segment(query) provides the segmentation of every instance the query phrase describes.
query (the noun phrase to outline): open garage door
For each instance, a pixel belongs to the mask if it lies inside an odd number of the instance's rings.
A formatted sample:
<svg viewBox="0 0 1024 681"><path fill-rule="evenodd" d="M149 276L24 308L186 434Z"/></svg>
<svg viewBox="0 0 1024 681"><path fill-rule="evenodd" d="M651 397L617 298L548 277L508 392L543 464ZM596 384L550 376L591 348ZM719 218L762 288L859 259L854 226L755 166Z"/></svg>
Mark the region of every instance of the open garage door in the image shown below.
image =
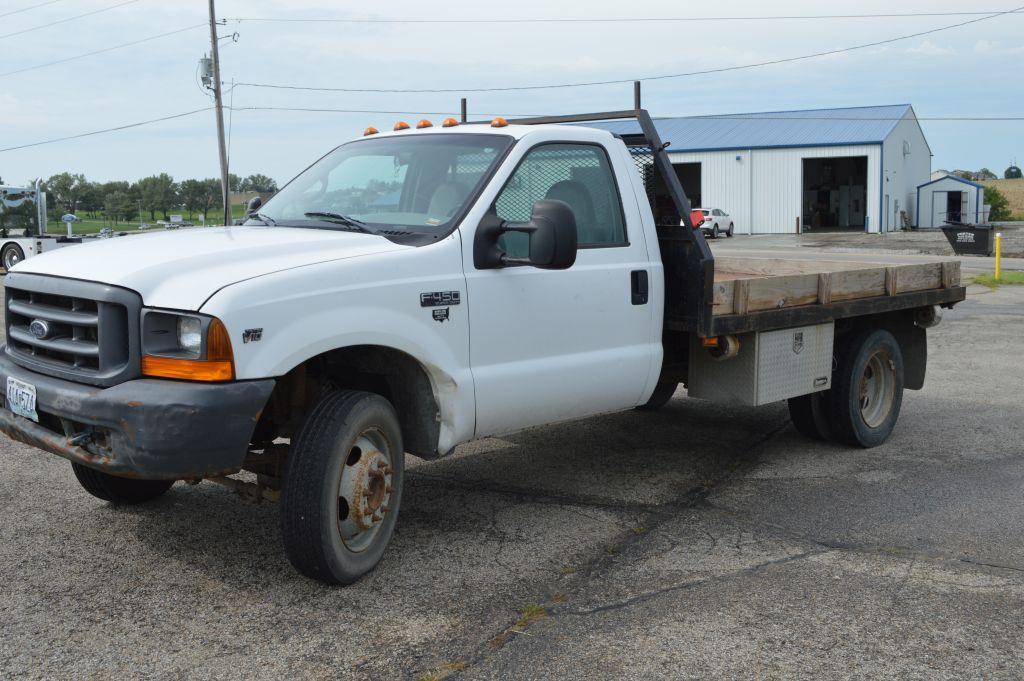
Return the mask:
<svg viewBox="0 0 1024 681"><path fill-rule="evenodd" d="M803 194L802 209L804 230L856 230L863 231L865 227L867 207L866 202L868 160L866 156L851 156L827 158L803 158Z"/></svg>
<svg viewBox="0 0 1024 681"><path fill-rule="evenodd" d="M672 165L686 195L694 208L701 206L701 163L680 163ZM657 224L679 225L679 217L660 174L654 173L655 194L656 218Z"/></svg>

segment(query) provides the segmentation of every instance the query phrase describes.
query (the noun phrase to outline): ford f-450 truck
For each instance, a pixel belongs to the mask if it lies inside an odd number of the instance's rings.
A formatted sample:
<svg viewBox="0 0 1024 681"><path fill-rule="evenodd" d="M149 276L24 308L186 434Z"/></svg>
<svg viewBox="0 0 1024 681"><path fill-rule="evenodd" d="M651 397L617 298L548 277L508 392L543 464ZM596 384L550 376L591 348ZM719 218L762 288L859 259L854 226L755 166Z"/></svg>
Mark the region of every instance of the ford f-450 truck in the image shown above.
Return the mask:
<svg viewBox="0 0 1024 681"><path fill-rule="evenodd" d="M0 365L3 390L0 429L11 437L70 460L84 490L113 504L141 503L165 493L177 481L213 480L262 497L279 498L284 552L301 573L331 583L350 583L377 565L393 532L401 505L405 452L431 460L472 439L619 410L659 407L684 383L690 396L752 406L787 400L794 424L805 435L869 448L886 440L897 421L903 390L923 387L927 328L939 322L939 309L965 299L957 262L897 265L713 257L700 231L689 224L690 207L646 110L528 120L407 125L342 144L309 167L239 225L115 240L55 252L17 264L6 277L6 341ZM616 136L586 122L632 118L635 132ZM652 206L675 202L673 224L656 225Z"/></svg>

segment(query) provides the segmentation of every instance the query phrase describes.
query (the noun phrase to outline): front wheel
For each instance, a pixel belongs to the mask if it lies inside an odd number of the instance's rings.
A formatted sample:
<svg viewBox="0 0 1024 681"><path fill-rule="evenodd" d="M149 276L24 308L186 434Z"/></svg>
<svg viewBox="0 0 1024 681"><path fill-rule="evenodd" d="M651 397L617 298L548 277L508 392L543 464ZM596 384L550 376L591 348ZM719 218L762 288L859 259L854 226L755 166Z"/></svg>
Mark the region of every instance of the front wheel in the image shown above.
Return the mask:
<svg viewBox="0 0 1024 681"><path fill-rule="evenodd" d="M720 232L718 224L715 224L712 230L712 234L713 238L718 239L719 237Z"/></svg>
<svg viewBox="0 0 1024 681"><path fill-rule="evenodd" d="M404 452L399 421L391 404L381 396L362 391L338 390L327 394L314 407L293 443L288 459L281 499L280 518L285 551L293 566L304 575L327 583L346 584L354 582L378 564L393 533L399 509L404 471Z"/></svg>
<svg viewBox="0 0 1024 681"><path fill-rule="evenodd" d="M837 354L837 367L833 375L833 383L829 393L830 402L829 425L835 438L850 445L868 448L884 443L894 428L900 412L904 387L904 364L899 344L889 330L879 329L858 333L842 343Z"/></svg>
<svg viewBox="0 0 1024 681"><path fill-rule="evenodd" d="M93 496L116 505L133 505L143 503L159 497L169 490L174 484L174 480L146 480L113 476L77 463L72 462L72 467L77 480L86 491Z"/></svg>
<svg viewBox="0 0 1024 681"><path fill-rule="evenodd" d="M0 254L0 259L4 267L8 271L24 259L24 253L22 249L18 244L10 243L5 246Z"/></svg>
<svg viewBox="0 0 1024 681"><path fill-rule="evenodd" d="M733 236L734 230L734 224L730 223L726 233L726 237L730 238Z"/></svg>

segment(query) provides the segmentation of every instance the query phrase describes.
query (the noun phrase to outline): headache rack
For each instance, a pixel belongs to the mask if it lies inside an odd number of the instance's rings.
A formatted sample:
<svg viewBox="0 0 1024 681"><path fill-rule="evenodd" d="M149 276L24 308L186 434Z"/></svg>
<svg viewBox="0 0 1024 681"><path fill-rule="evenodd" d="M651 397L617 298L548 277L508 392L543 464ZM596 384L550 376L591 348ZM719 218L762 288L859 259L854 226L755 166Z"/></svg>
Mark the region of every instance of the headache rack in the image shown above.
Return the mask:
<svg viewBox="0 0 1024 681"><path fill-rule="evenodd" d="M690 218L691 205L666 153L667 143L663 143L648 112L644 108L572 115L509 119L507 123L519 125L572 124L617 120L635 120L639 126L639 132L617 135L628 148L644 185L653 215L657 216L656 193L660 188L671 200L679 217L673 224L657 224L659 244L665 277L665 313L666 329L694 333L700 336L713 336L713 307L714 257L701 231L694 228Z"/></svg>

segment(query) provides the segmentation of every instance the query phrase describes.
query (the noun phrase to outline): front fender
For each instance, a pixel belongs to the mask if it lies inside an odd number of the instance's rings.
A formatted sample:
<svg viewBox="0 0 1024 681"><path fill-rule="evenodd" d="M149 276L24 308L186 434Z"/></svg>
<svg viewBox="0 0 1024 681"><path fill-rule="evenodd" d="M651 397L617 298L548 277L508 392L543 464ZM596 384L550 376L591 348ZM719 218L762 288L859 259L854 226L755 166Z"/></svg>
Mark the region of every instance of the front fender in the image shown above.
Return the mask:
<svg viewBox="0 0 1024 681"><path fill-rule="evenodd" d="M458 232L439 243L409 250L308 266L276 273L232 285L212 296L202 310L223 320L231 337L238 379L278 377L307 360L329 351L354 346L380 346L400 351L416 359L428 374L441 415L440 452L472 437L475 413L469 358L468 316ZM459 291L460 303L441 308L421 306L420 293ZM447 309L447 314L434 316L434 310Z"/></svg>

